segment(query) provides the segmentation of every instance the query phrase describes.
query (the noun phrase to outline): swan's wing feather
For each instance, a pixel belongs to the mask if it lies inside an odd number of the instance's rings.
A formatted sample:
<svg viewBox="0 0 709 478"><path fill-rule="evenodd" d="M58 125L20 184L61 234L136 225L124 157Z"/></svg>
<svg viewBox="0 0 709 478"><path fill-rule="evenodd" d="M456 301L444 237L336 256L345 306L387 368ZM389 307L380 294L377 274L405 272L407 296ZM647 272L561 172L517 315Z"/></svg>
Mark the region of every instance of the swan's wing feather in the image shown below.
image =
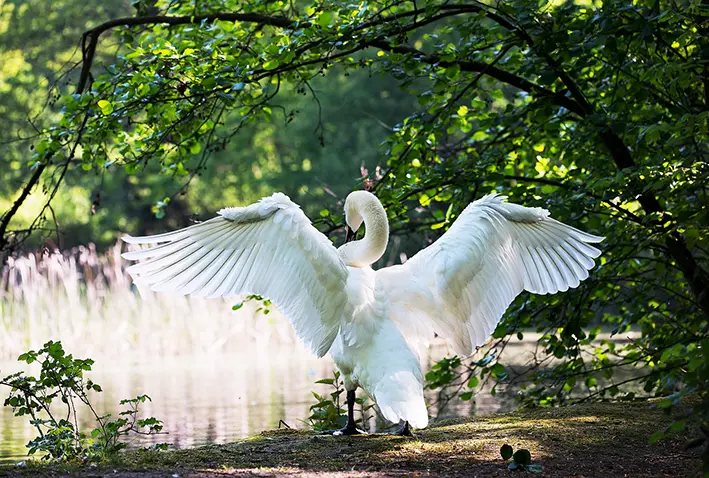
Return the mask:
<svg viewBox="0 0 709 478"><path fill-rule="evenodd" d="M327 353L339 329L341 315L348 305L346 290L347 270L331 242L313 226L300 208L283 194L277 193L247 207L222 209L216 218L176 231L152 236L123 238L124 242L153 246L122 254L125 259L142 261L127 268L135 280L148 285L155 291L166 291L203 297L226 297L244 294L257 294L271 299L292 323L298 336L320 357Z"/></svg>
<svg viewBox="0 0 709 478"><path fill-rule="evenodd" d="M589 234L552 219L547 211L504 202L505 197L492 194L471 203L443 236L402 265L379 270L377 283L381 285L381 293L389 296L388 312L408 339L419 338L428 331L433 331L447 339L458 354L468 355L492 333L506 309L523 289L536 294L550 294L576 287L585 279L601 251L588 244L600 242L603 238Z"/></svg>

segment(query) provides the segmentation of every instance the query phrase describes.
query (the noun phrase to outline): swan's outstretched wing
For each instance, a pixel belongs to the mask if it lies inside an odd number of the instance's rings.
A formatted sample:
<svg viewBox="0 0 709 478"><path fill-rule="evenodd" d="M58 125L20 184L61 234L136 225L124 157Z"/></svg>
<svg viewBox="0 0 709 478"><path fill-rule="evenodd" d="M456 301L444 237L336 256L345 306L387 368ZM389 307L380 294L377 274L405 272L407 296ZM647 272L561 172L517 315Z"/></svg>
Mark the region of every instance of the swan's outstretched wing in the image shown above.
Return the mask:
<svg viewBox="0 0 709 478"><path fill-rule="evenodd" d="M249 206L222 209L215 218L174 232L147 237L124 237L123 241L134 244L149 244L155 247L122 254L126 260L143 260L127 269L137 281L149 284L154 291L169 291L203 297L226 297L248 293L261 295L272 300L292 323L298 336L320 357L327 353L339 329L340 317L348 304L345 289L347 269L340 259L336 249L325 236L315 229L300 208L285 195L278 193Z"/></svg>
<svg viewBox="0 0 709 478"><path fill-rule="evenodd" d="M576 287L586 278L601 251L587 244L600 242L603 238L588 234L551 218L546 210L503 202L506 197L492 194L470 204L445 234L434 243L417 254L404 264L377 271L377 282L381 294L387 297L388 313L409 339L434 331L448 340L459 355L468 355L487 339L514 298L524 290L539 294L548 294Z"/></svg>

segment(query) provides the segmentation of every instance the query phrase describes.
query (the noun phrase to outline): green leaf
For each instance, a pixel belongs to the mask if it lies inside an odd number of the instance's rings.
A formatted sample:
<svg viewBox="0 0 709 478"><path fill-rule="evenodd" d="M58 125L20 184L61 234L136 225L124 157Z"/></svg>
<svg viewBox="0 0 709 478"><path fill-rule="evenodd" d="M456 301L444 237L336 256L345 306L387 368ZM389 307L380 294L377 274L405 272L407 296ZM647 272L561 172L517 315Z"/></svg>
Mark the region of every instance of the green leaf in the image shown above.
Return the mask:
<svg viewBox="0 0 709 478"><path fill-rule="evenodd" d="M104 115L110 115L114 110L113 104L109 101L104 99L98 101L97 105L101 110Z"/></svg>
<svg viewBox="0 0 709 478"><path fill-rule="evenodd" d="M513 455L513 447L507 444L504 444L500 449L500 454L504 461L505 460L509 460Z"/></svg>
<svg viewBox="0 0 709 478"><path fill-rule="evenodd" d="M276 69L280 65L280 61L277 59L272 59L267 61L263 64L264 71L265 70L270 71Z"/></svg>
<svg viewBox="0 0 709 478"><path fill-rule="evenodd" d="M669 432L678 432L684 430L686 426L686 420L677 420L673 422L672 422L668 428Z"/></svg>
<svg viewBox="0 0 709 478"><path fill-rule="evenodd" d="M496 377L498 377L502 376L505 372L504 365L503 367L500 363L496 363L491 369L492 374Z"/></svg>
<svg viewBox="0 0 709 478"><path fill-rule="evenodd" d="M528 450L524 449L520 449L514 453L512 457L515 463L519 465L525 466L531 464L531 454Z"/></svg>
<svg viewBox="0 0 709 478"><path fill-rule="evenodd" d="M321 27L326 27L330 26L333 22L334 18L334 15L332 11L323 11L319 16L317 20L318 25L323 26Z"/></svg>

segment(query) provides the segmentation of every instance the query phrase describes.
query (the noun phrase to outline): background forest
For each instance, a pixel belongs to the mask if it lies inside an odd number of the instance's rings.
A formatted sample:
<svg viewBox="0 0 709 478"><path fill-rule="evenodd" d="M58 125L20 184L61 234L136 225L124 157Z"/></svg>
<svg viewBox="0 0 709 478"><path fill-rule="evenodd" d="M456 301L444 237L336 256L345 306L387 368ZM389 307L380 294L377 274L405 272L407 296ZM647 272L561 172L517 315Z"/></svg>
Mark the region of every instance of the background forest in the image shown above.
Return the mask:
<svg viewBox="0 0 709 478"><path fill-rule="evenodd" d="M149 164L142 175L129 174L123 167L95 168L78 164L67 171L65 187L59 188L53 210L60 226L58 234L49 234L49 243L65 249L94 242L102 252L122 234L156 231L189 224L191 219L211 217L222 205L251 203L275 191L282 191L300 204L312 218L325 217L327 209L357 185L361 167L374 169L381 157L380 145L399 121L416 111L416 99L399 90L395 79L361 72L350 74L340 72L316 79L311 85L320 102L313 101L310 93L296 87L284 87L272 120L250 124L211 153L196 177L191 178L186 168L164 168L159 164ZM3 2L0 29L0 46L3 58L0 106L3 122L0 141L3 146L0 209L9 209L26 179L27 165L35 150L37 135L58 121L57 95L77 79L63 73L78 60L77 43L84 30L106 19L132 15L134 10L129 1L103 2L58 2L51 5L39 0L24 2ZM15 219L18 229L29 226L43 206L45 197L38 193L24 205ZM115 40L107 39L104 54L110 62L110 55L120 44ZM47 235L37 234L29 239L32 247L42 246ZM195 143L189 152L199 159L203 152L200 144ZM231 127L239 121L235 114L225 118ZM168 202L170 206L158 212L156 204Z"/></svg>
<svg viewBox="0 0 709 478"><path fill-rule="evenodd" d="M696 403L693 412L674 421L673 432L689 426L701 444L709 430L709 205L707 195L709 140L709 4L697 0L446 2L332 2L136 0L132 2L0 1L0 174L0 251L5 259L19 251L94 243L104 252L120 234L164 231L209 217L223 205L244 205L274 191L285 191L327 233L334 236L342 224L341 201L351 189L365 187L376 192L388 209L395 239L383 261L396 264L442 233L469 202L491 191L506 193L513 202L550 209L554 217L606 238L599 266L578 289L550 297L522 295L513 303L490 343L475 360L444 359L427 375L432 388L453 384L459 397L469 400L482 382L525 381L522 401L544 405L595 399L632 400L663 397L658 406L671 410L688 394ZM537 334L537 355L524 374L505 366L505 347L529 333Z"/></svg>

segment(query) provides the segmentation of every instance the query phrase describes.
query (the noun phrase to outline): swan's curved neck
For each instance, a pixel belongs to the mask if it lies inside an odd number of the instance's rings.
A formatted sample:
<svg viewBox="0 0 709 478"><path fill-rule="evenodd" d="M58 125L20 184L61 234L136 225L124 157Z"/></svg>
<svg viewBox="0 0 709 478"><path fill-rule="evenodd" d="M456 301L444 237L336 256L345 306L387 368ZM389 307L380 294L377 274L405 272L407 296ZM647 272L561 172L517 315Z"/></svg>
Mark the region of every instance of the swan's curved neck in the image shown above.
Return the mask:
<svg viewBox="0 0 709 478"><path fill-rule="evenodd" d="M362 217L365 227L365 235L363 239L345 244L340 248L343 253L346 265L357 267L367 267L380 259L383 255L387 247L389 235L389 227L386 212L378 199L372 195L361 196L356 204L356 210Z"/></svg>

